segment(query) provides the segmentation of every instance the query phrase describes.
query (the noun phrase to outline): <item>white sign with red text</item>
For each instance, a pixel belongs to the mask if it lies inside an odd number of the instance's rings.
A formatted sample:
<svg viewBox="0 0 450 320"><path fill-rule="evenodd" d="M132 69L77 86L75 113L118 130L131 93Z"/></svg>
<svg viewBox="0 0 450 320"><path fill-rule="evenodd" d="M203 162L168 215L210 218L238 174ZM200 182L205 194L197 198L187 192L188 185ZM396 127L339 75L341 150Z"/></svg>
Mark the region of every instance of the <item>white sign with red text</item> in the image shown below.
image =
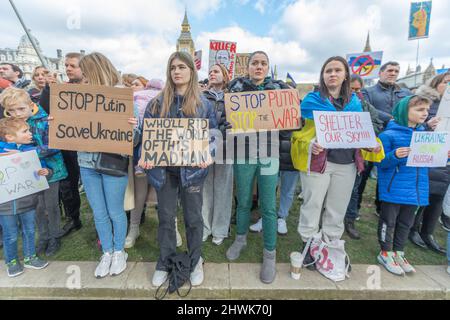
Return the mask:
<svg viewBox="0 0 450 320"><path fill-rule="evenodd" d="M369 112L335 112L313 111L318 144L327 149L371 148L377 147L376 137Z"/></svg>

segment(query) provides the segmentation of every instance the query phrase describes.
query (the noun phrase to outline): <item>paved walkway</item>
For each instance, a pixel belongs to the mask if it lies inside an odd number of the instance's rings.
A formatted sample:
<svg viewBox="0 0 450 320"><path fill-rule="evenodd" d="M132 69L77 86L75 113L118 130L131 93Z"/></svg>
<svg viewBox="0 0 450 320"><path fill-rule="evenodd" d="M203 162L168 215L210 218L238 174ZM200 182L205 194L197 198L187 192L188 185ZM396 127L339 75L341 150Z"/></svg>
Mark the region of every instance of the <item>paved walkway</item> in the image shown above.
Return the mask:
<svg viewBox="0 0 450 320"><path fill-rule="evenodd" d="M260 264L214 264L206 263L205 268L205 280L202 286L193 289L186 299L377 299L450 299L450 277L445 271L445 266L416 266L417 273L411 276L401 277L392 275L377 266L354 265L349 279L343 282L335 283L314 272L304 269L300 280L291 280L288 264L277 264L278 273L275 282L270 285L265 285L259 281ZM7 278L4 261L0 261L0 299L153 299L156 291L150 282L156 263L129 263L126 271L119 276L95 279L93 275L97 262L51 262L47 268L39 271L26 269L24 274L16 278ZM176 294L168 297L168 299L178 299Z"/></svg>

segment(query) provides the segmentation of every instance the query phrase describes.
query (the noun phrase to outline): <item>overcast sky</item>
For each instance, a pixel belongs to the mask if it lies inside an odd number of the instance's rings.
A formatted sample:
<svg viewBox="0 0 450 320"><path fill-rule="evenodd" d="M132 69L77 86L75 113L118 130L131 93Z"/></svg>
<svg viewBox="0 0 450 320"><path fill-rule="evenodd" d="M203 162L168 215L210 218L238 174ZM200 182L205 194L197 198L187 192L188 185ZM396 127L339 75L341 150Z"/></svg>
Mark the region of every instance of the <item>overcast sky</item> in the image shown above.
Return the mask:
<svg viewBox="0 0 450 320"><path fill-rule="evenodd" d="M330 56L359 52L364 48L367 31L370 30L371 44L374 51L384 51L383 61L396 60L401 63L403 76L409 63L415 68L417 41L408 41L408 25L410 0L244 0L134 0L120 1L98 0L14 0L26 23L40 43L45 55L55 58L58 47L65 52L83 49L87 52L99 51L107 55L121 72L134 72L149 78L163 78L168 57L176 49L176 41L179 36L186 6L197 51L202 49L204 59L199 78L206 78L209 39L236 41L238 52L267 51L273 65L277 65L279 78L284 79L287 71L299 82L316 82L323 62ZM430 38L420 40L420 63L425 69L432 57L436 68L450 67L450 37L449 0L433 0L430 31ZM7 0L0 0L0 20L3 26L0 36L0 48L15 48L24 32Z"/></svg>

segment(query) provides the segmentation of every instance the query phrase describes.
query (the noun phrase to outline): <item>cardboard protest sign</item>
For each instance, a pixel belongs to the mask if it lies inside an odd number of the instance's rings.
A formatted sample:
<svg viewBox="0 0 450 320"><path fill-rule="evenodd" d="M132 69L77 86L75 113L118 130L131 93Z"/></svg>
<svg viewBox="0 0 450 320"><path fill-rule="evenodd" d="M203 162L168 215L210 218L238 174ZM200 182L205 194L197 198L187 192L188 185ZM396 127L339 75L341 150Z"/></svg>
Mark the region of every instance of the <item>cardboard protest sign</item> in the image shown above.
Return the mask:
<svg viewBox="0 0 450 320"><path fill-rule="evenodd" d="M38 175L37 172L42 168L36 151L27 151L29 152L18 153L6 156L0 156L0 204L21 198L45 190L49 188L46 178Z"/></svg>
<svg viewBox="0 0 450 320"><path fill-rule="evenodd" d="M230 80L233 79L234 75L236 60L236 53L237 55L236 46L236 42L221 41L215 40L210 40L209 70L214 64L221 64L225 66L228 71Z"/></svg>
<svg viewBox="0 0 450 320"><path fill-rule="evenodd" d="M197 70L200 70L202 65L202 50L200 50L195 52L194 61L195 65Z"/></svg>
<svg viewBox="0 0 450 320"><path fill-rule="evenodd" d="M128 123L128 119L134 116L133 93L130 88L118 88L99 86L64 84L52 84L51 89L50 114L55 119L50 123L49 136L49 147L57 149L91 152L103 152L133 155L133 127Z"/></svg>
<svg viewBox="0 0 450 320"><path fill-rule="evenodd" d="M242 77L246 77L248 74L248 67L247 69L249 59L251 54L249 53L238 53L236 57L236 63L234 75L234 78Z"/></svg>
<svg viewBox="0 0 450 320"><path fill-rule="evenodd" d="M441 100L437 114L437 117L440 117L441 119L436 129L436 131L450 131L450 83L447 87L445 92Z"/></svg>
<svg viewBox="0 0 450 320"><path fill-rule="evenodd" d="M300 99L298 91L294 89L286 89L282 90L275 90L231 93L225 94L225 104L227 121L231 124L233 133L239 132L265 130L288 130L297 129L301 127Z"/></svg>
<svg viewBox="0 0 450 320"><path fill-rule="evenodd" d="M347 60L352 74L356 74L360 76L364 79L374 79L378 77L383 55L383 51L378 51L376 52L371 52L355 53L347 54Z"/></svg>
<svg viewBox="0 0 450 320"><path fill-rule="evenodd" d="M412 138L410 146L411 150L407 160L407 166L412 167L446 167L448 158L448 152L450 149L450 132L414 132Z"/></svg>
<svg viewBox="0 0 450 320"><path fill-rule="evenodd" d="M209 120L205 119L182 119L161 118L157 119L144 119L142 148L141 151L141 159L149 163L154 166L162 167L169 166L198 166L199 164L212 162L209 146Z"/></svg>
<svg viewBox="0 0 450 320"><path fill-rule="evenodd" d="M369 112L329 112L313 111L316 133L318 144L327 149L367 148L373 148L377 146L376 137Z"/></svg>
<svg viewBox="0 0 450 320"><path fill-rule="evenodd" d="M431 16L432 1L424 1L422 2L415 2L411 3L410 15L409 24L409 35L408 40L412 40L424 38L429 38L429 32Z"/></svg>

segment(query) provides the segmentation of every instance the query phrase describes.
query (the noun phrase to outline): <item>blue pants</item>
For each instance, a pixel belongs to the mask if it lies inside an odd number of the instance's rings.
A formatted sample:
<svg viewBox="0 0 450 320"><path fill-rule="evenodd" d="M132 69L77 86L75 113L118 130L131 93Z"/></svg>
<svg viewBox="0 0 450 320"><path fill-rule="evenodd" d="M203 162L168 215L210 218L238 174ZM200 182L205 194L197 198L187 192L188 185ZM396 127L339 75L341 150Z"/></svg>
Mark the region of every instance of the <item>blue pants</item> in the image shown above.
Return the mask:
<svg viewBox="0 0 450 320"><path fill-rule="evenodd" d="M0 222L3 232L3 243L4 247L3 249L6 264L14 260L18 260L18 244L19 228L18 223L20 222L22 228L23 246L23 254L24 258L29 258L35 255L35 209L28 212L15 215L0 215Z"/></svg>
<svg viewBox="0 0 450 320"><path fill-rule="evenodd" d="M81 178L86 192L86 195L93 212L95 224L102 246L103 252L123 251L124 247L127 229L127 221L126 214L124 210L124 198L128 180L127 176L121 177L117 177L101 174L92 169L84 168L80 167Z"/></svg>
<svg viewBox="0 0 450 320"><path fill-rule="evenodd" d="M299 171L280 171L280 200L278 213L278 217L283 219L287 219L294 197L295 190L300 176Z"/></svg>

